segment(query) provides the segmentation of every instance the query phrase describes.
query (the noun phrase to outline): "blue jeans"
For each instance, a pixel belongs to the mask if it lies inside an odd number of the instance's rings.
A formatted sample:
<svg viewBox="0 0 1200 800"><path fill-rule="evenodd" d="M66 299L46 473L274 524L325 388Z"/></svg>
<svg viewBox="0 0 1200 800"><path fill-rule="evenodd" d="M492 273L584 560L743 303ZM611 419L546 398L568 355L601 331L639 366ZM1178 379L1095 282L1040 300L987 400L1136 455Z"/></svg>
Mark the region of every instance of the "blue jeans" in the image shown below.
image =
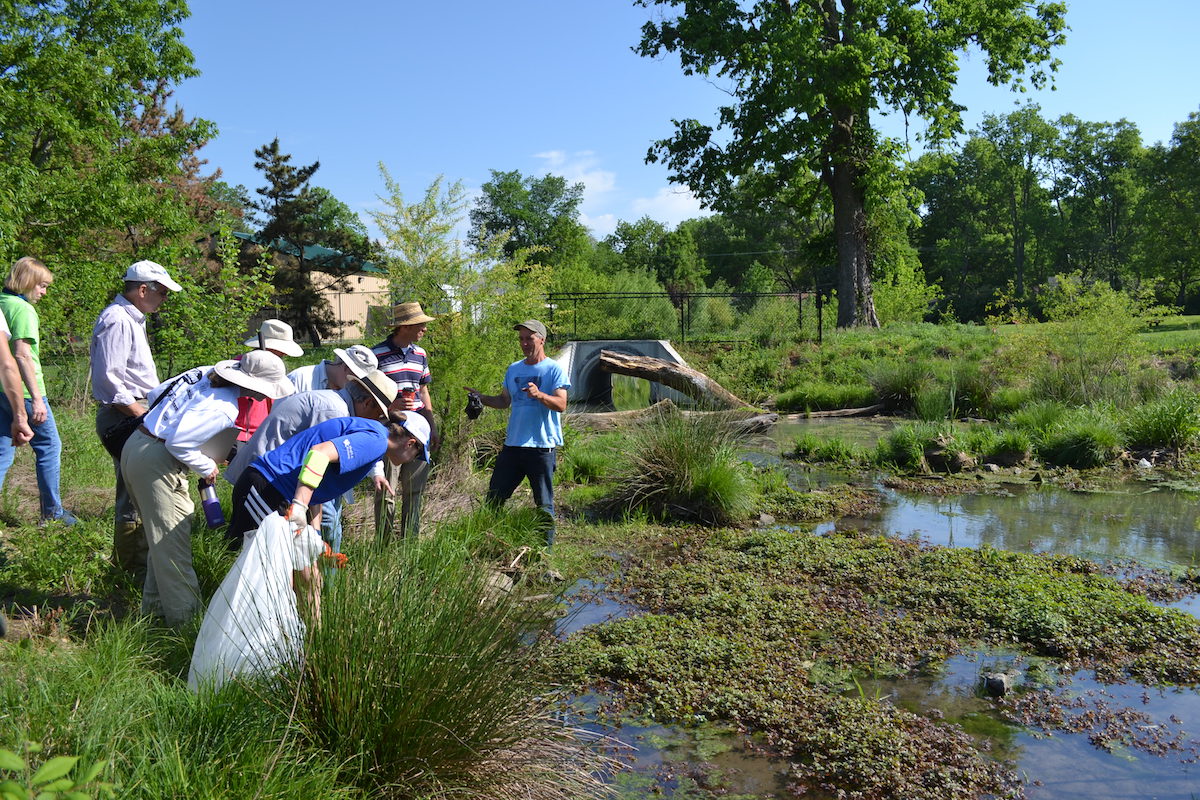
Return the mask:
<svg viewBox="0 0 1200 800"><path fill-rule="evenodd" d="M44 399L48 419L40 425L30 424L34 434L29 445L35 456L36 477L40 496L40 510L42 519L52 519L62 517L64 513L60 492L60 456L62 446L49 402ZM15 451L11 436L13 412L6 395L0 393L0 488L14 459ZM32 417L32 401L27 398L25 402L27 416Z"/></svg>
<svg viewBox="0 0 1200 800"><path fill-rule="evenodd" d="M555 537L553 490L553 476L556 462L554 448L516 447L505 445L497 457L486 498L489 503L501 505L509 498L523 479L528 478L535 503L548 517L550 526L546 534L547 547L552 545Z"/></svg>

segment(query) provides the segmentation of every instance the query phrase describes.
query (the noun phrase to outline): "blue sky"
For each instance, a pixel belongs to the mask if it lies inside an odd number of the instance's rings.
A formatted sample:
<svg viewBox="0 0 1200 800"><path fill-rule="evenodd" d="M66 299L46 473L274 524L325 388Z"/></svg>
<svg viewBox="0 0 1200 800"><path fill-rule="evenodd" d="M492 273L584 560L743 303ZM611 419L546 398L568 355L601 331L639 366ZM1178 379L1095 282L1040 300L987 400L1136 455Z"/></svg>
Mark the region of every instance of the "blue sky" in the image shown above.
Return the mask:
<svg viewBox="0 0 1200 800"><path fill-rule="evenodd" d="M476 191L493 169L558 174L585 184L583 219L598 237L610 233L617 221L649 216L672 225L703 212L692 196L668 183L665 166L643 164L649 143L670 134L672 117L708 120L727 95L698 77L684 77L675 59L647 60L630 51L651 11L620 0L447 0L419 3L397 0L288 1L193 0L184 35L202 74L178 87L175 97L188 114L216 121L221 133L201 154L232 183L257 188L262 179L253 166L253 150L277 136L295 164L322 163L312 183L326 187L366 219L383 189L377 165L383 161L409 200L417 200L438 174ZM955 99L967 106L968 129L986 113L1005 113L1028 98L1040 103L1047 118L1071 112L1088 121L1132 120L1147 143L1169 139L1173 125L1200 108L1199 4L1191 0L1082 0L1070 4L1068 43L1057 52L1063 62L1054 90L1020 95L986 86L980 58L965 62ZM886 131L903 136L902 121L888 119Z"/></svg>

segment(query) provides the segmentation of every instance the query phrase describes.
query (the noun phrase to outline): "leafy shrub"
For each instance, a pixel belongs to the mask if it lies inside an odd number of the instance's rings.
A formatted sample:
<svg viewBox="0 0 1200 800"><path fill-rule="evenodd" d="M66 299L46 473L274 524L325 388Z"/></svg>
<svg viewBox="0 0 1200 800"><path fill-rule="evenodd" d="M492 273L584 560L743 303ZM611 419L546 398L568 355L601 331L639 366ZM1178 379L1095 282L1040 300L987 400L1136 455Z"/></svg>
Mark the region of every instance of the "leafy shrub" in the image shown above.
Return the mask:
<svg viewBox="0 0 1200 800"><path fill-rule="evenodd" d="M1130 409L1122 424L1122 430L1128 446L1142 448L1167 447L1179 450L1196 443L1200 438L1200 402L1193 391L1180 389L1155 401Z"/></svg>
<svg viewBox="0 0 1200 800"><path fill-rule="evenodd" d="M874 404L876 398L874 388L865 384L835 384L824 381L812 381L780 394L776 398L776 408L781 411L833 410L849 408L858 408Z"/></svg>

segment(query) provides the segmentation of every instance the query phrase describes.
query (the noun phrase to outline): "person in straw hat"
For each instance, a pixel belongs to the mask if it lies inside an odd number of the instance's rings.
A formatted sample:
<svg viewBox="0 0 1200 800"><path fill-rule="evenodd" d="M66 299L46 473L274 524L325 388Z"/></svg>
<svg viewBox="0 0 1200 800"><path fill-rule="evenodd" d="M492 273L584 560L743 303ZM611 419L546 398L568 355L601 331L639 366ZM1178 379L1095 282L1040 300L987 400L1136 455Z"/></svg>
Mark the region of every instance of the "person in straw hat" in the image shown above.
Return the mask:
<svg viewBox="0 0 1200 800"><path fill-rule="evenodd" d="M380 371L397 384L400 393L396 405L399 410L418 413L426 418L431 432L430 447L436 450L439 441L428 388L431 381L427 352L417 344L425 335L427 326L434 318L424 313L418 302L398 303L392 310L392 334L372 349L377 359ZM427 461L414 461L401 466L385 465L385 475L390 491L376 490L375 515L377 540L385 541L397 532L402 536L419 536L421 496L427 481L429 465ZM400 495L401 508L397 527L395 510L397 490Z"/></svg>
<svg viewBox="0 0 1200 800"><path fill-rule="evenodd" d="M281 358L264 350L255 350L236 360L223 361L214 366L196 368L159 385L147 397L153 406L124 447L120 464L130 495L143 521L148 547L147 570L143 591L141 613L163 617L170 626L184 623L200 608L199 587L192 563L190 534L194 505L189 492L190 473L211 482L218 476L218 463L229 451L237 432L238 398L243 396L277 399L294 393Z"/></svg>

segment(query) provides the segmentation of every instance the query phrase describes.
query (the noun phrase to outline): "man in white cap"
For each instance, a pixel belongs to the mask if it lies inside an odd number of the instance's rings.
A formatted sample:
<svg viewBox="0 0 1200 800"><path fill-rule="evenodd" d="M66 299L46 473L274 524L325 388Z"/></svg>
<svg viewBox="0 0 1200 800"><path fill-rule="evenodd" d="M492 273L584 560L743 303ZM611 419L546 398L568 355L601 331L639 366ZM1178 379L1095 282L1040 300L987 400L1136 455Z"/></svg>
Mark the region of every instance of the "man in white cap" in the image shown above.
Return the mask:
<svg viewBox="0 0 1200 800"><path fill-rule="evenodd" d="M567 409L569 378L558 362L546 356L543 346L548 332L542 322L530 318L515 325L524 358L507 367L501 394L484 396L474 389L465 386L467 392L488 407L501 409L511 408L504 447L496 459L486 498L487 503L502 505L524 479L528 478L535 503L548 516L549 526L546 535L547 546L552 545L555 537L553 479L556 462L555 449L563 444L561 414Z"/></svg>
<svg viewBox="0 0 1200 800"><path fill-rule="evenodd" d="M377 358L380 371L396 383L400 393L396 405L397 410L418 413L426 418L431 432L430 447L436 449L439 442L429 391L431 379L427 352L417 344L425 335L427 326L434 318L425 314L417 301L396 304L392 310L392 334L372 349ZM377 540L382 542L391 537L396 526L401 537L419 535L421 497L428 478L429 464L423 460L416 460L397 466L387 462L384 467L392 492L376 491L375 514ZM398 527L395 512L395 491L399 491L401 507Z"/></svg>
<svg viewBox="0 0 1200 800"><path fill-rule="evenodd" d="M127 416L139 416L146 412L146 396L160 383L146 332L146 315L157 312L170 292L180 291L182 287L172 279L165 268L152 261L144 260L131 264L124 276L124 289L100 314L94 327L90 347L90 361L92 392L99 405L96 418L96 431L101 434ZM115 481L115 518L113 562L129 573L140 586L145 577L147 544L137 512L123 480L119 460L114 459Z"/></svg>
<svg viewBox="0 0 1200 800"><path fill-rule="evenodd" d="M335 359L327 359L317 364L301 367L289 373L288 377L296 387L297 392L303 392L326 389L341 390L350 378L364 379L368 374L377 370L378 366L375 354L364 345L354 345L346 349L334 348Z"/></svg>

